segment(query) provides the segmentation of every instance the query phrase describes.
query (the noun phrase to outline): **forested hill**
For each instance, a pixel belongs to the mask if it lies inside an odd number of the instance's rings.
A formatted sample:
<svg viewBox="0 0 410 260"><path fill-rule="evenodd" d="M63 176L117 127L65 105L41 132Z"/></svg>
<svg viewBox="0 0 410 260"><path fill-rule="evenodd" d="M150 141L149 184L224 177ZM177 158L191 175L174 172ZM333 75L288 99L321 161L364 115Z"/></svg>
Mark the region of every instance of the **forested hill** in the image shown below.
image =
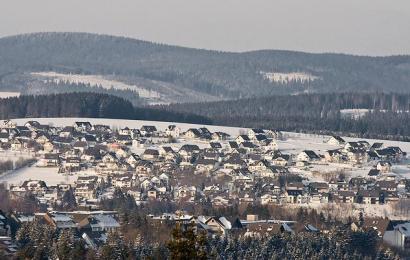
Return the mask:
<svg viewBox="0 0 410 260"><path fill-rule="evenodd" d="M385 139L410 140L410 102L410 94L389 94L375 93L371 94L341 93L338 94L316 94L289 96L275 96L263 98L255 98L207 103L187 104L175 104L168 106L157 106L158 109L184 113L183 112L195 113L211 119L214 124L247 127L274 128L274 129L301 132L311 132L329 134L340 133L338 134ZM360 109L361 114L350 114L350 109Z"/></svg>
<svg viewBox="0 0 410 260"><path fill-rule="evenodd" d="M201 92L209 98L217 99L240 98L278 94L337 92L353 91L358 92L410 92L410 56L374 57L365 57L336 54L313 54L298 52L269 50L238 53L232 53L202 50L157 44L128 38L81 33L36 33L31 34L0 38L0 89L21 88L30 80L29 72L53 71L61 73L104 75L116 76L125 81L158 91L165 95L166 90L171 93L176 88L190 90L192 97L199 96ZM146 79L151 85L147 86Z"/></svg>
<svg viewBox="0 0 410 260"><path fill-rule="evenodd" d="M208 119L187 113L183 113L162 111L157 109L134 107L129 101L112 95L91 93L70 93L66 94L59 94L13 97L12 98L0 99L0 119L27 118L56 117L78 117L101 118L133 119L144 120L164 121L208 124L211 123Z"/></svg>

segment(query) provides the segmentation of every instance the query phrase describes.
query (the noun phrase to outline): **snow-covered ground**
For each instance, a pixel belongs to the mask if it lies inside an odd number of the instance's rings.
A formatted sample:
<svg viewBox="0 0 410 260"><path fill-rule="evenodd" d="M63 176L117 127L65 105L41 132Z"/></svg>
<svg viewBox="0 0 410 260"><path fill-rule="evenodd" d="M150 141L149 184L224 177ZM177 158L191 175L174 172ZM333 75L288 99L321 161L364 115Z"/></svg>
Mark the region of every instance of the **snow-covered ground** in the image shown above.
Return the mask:
<svg viewBox="0 0 410 260"><path fill-rule="evenodd" d="M12 161L16 161L22 158L25 159L33 158L34 156L34 155L28 152L18 151L2 151L1 149L0 154L0 161L6 161L10 160Z"/></svg>
<svg viewBox="0 0 410 260"><path fill-rule="evenodd" d="M45 79L56 83L63 82L68 82L74 84L80 84L78 83L88 84L94 87L100 86L100 87L108 89L112 88L122 90L132 90L138 92L139 96L143 98L160 98L160 93L154 91L148 90L138 86L134 85L130 85L119 81L107 79L100 75L91 75L71 74L67 74L52 72L33 72L32 75L44 77Z"/></svg>
<svg viewBox="0 0 410 260"><path fill-rule="evenodd" d="M341 109L340 112L342 116L348 118L359 119L364 116L372 110L368 109Z"/></svg>
<svg viewBox="0 0 410 260"><path fill-rule="evenodd" d="M365 109L341 109L340 112L343 117L348 118L359 119L367 114L367 113L372 112L375 110L373 109L369 109L363 108ZM406 110L405 111L401 110L399 110L395 112L398 113L409 113L410 111ZM377 110L380 112L387 112L390 110Z"/></svg>
<svg viewBox="0 0 410 260"><path fill-rule="evenodd" d="M309 73L301 72L282 73L276 72L261 72L264 78L269 80L270 82L286 84L290 82L301 82L301 83L313 81L314 81L320 78Z"/></svg>
<svg viewBox="0 0 410 260"><path fill-rule="evenodd" d="M62 174L58 173L58 167L52 167L44 168L33 166L28 166L30 167L25 167L15 171L7 173L6 175L0 176L0 183L5 182L9 185L20 185L26 180L44 180L48 186L60 184L64 183L69 184L73 184L77 180L78 176L84 176L95 175L95 172L91 170L84 172L78 172L72 175Z"/></svg>
<svg viewBox="0 0 410 260"><path fill-rule="evenodd" d="M0 98L16 97L20 96L20 92L6 92L0 91Z"/></svg>

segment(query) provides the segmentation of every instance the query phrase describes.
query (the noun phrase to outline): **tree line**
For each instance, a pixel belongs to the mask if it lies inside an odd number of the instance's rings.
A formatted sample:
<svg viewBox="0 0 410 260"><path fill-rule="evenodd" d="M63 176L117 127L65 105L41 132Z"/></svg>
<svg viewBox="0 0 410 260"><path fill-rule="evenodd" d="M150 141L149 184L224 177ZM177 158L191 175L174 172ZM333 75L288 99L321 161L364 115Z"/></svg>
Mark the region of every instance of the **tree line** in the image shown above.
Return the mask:
<svg viewBox="0 0 410 260"><path fill-rule="evenodd" d="M189 112L204 116L212 120L214 124L243 127L264 128L269 128L286 131L305 132L324 134L337 134L371 138L392 139L410 141L410 125L403 122L410 122L410 94L382 93L340 93L338 94L306 94L243 99L205 103L177 104L155 106L159 109L176 112ZM345 109L364 109L368 111L359 117L353 117L343 113Z"/></svg>
<svg viewBox="0 0 410 260"><path fill-rule="evenodd" d="M106 94L83 92L79 93L71 93L44 95L30 95L0 99L0 119L27 118L56 117L77 117L100 118L115 118L120 119L151 120L194 123L210 123L210 121L204 117L195 115L191 113L183 113L168 111L164 111L147 107L135 107L128 101L119 97Z"/></svg>

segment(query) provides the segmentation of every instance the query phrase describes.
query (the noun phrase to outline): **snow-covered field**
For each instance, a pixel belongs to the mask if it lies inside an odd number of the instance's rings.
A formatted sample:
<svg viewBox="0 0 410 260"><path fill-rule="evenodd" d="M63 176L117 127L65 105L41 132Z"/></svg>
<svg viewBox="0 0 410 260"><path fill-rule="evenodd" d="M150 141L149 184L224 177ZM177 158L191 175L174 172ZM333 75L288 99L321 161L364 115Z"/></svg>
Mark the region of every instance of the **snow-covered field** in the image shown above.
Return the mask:
<svg viewBox="0 0 410 260"><path fill-rule="evenodd" d="M79 172L72 175L62 174L58 173L58 168L56 167L43 168L34 166L25 167L15 171L7 173L7 174L0 177L0 183L5 182L9 185L20 185L26 180L43 180L49 185L55 185L63 183L69 184L73 184L77 180L78 176L95 175L95 171Z"/></svg>
<svg viewBox="0 0 410 260"><path fill-rule="evenodd" d="M16 151L0 151L0 161L9 161L7 160L15 161L19 160L21 158L26 159L33 158L34 155L28 152Z"/></svg>
<svg viewBox="0 0 410 260"><path fill-rule="evenodd" d="M359 119L364 116L372 110L368 109L341 109L340 112L342 116L348 118Z"/></svg>
<svg viewBox="0 0 410 260"><path fill-rule="evenodd" d="M301 83L318 80L320 78L318 77L308 73L302 72L282 73L276 72L261 72L264 78L269 80L270 82L286 84L290 82L301 82Z"/></svg>
<svg viewBox="0 0 410 260"><path fill-rule="evenodd" d="M0 91L0 98L16 97L20 96L20 92L6 92Z"/></svg>
<svg viewBox="0 0 410 260"><path fill-rule="evenodd" d="M63 82L68 82L74 84L80 84L78 83L88 84L94 87L98 87L97 86L108 89L112 88L122 90L132 90L138 92L139 96L143 98L160 98L160 93L154 91L148 90L138 86L134 85L130 85L119 81L107 79L100 75L91 75L71 74L67 74L52 72L33 72L32 75L44 77L45 79L56 83Z"/></svg>
<svg viewBox="0 0 410 260"><path fill-rule="evenodd" d="M340 112L343 117L348 118L359 119L367 114L367 113L372 112L375 110L373 109L369 109L363 108L365 109L341 109ZM410 111L406 110L405 111L401 110L399 110L395 112L398 113L409 113ZM380 112L388 112L388 110L377 110Z"/></svg>

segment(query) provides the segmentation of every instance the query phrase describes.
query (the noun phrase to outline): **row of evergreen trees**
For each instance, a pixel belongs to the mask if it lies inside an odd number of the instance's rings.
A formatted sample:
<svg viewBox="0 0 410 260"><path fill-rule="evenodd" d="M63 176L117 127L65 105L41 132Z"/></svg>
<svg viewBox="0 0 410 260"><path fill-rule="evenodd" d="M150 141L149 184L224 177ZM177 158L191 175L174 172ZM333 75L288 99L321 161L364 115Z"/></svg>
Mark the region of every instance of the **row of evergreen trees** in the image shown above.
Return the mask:
<svg viewBox="0 0 410 260"><path fill-rule="evenodd" d="M84 92L86 93L71 93L43 95L13 97L4 99L0 99L0 119L27 118L54 117L77 117L100 118L134 119L147 120L170 121L194 123L211 123L205 117L193 115L192 113L183 113L140 107L135 107L128 101L119 97L106 94Z"/></svg>
<svg viewBox="0 0 410 260"><path fill-rule="evenodd" d="M159 109L178 112L193 112L211 119L214 124L245 127L272 128L285 131L306 132L311 132L325 134L339 134L373 138L410 140L410 125L403 122L410 122L410 94L397 94L375 93L371 94L361 93L342 93L340 94L307 94L292 96L275 96L260 98L243 99L208 103L174 104L167 106L158 106ZM358 118L352 118L340 111L344 109L367 109L371 111Z"/></svg>
<svg viewBox="0 0 410 260"><path fill-rule="evenodd" d="M171 239L165 244L152 243L148 244L137 244L128 242L118 233L109 233L107 240L99 249L88 248L84 243L74 232L66 230L55 231L52 227L36 222L23 224L17 233L16 239L20 247L18 257L22 259L135 259L400 259L397 255L390 250L382 247L378 241L378 237L375 231L366 232L362 231L354 232L350 231L348 226L336 228L327 234L319 233L301 233L294 235L282 233L259 237L242 237L232 236L222 238L218 236L214 237L207 237L205 233L195 231L194 226L183 227L178 225L173 229Z"/></svg>
<svg viewBox="0 0 410 260"><path fill-rule="evenodd" d="M30 82L30 87L26 88L21 91L21 95L43 95L54 94L82 92L98 93L107 94L119 97L125 99L129 101L134 105L141 106L146 104L145 100L139 96L138 92L130 89L117 89L113 87L109 88L105 88L100 85L96 86L89 84L81 83L72 83L67 81L51 82L38 81Z"/></svg>

